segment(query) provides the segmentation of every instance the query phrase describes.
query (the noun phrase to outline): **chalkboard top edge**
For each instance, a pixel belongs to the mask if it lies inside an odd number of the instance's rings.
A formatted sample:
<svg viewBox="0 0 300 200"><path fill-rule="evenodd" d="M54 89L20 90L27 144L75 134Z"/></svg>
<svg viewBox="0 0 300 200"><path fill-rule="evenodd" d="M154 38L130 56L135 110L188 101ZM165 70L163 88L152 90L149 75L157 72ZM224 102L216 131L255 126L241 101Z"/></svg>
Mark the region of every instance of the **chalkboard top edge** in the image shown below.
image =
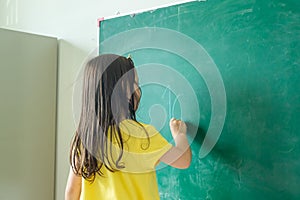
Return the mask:
<svg viewBox="0 0 300 200"><path fill-rule="evenodd" d="M163 8L167 7L172 6L178 5L191 2L199 1L207 1L205 0L182 0L177 2L166 4L158 6L145 9L143 9L135 11L119 14L114 15L105 17L102 17L98 18L98 26L100 26L101 21L107 20L110 19L122 17L131 15L132 16L145 12L147 12Z"/></svg>

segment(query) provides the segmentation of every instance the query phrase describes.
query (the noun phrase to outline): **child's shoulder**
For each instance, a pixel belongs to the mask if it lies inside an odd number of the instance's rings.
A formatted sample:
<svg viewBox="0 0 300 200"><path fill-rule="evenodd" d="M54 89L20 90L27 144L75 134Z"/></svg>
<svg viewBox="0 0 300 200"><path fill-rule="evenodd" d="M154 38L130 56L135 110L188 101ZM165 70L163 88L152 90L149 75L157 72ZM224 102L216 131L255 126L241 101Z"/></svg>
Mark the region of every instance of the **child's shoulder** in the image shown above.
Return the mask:
<svg viewBox="0 0 300 200"><path fill-rule="evenodd" d="M152 136L158 133L158 132L155 128L155 127L149 124L128 119L125 119L127 120L123 120L120 124L120 127L122 131L135 135L136 133L140 138L141 133L145 132L146 131L148 136ZM142 135L144 135L143 133Z"/></svg>

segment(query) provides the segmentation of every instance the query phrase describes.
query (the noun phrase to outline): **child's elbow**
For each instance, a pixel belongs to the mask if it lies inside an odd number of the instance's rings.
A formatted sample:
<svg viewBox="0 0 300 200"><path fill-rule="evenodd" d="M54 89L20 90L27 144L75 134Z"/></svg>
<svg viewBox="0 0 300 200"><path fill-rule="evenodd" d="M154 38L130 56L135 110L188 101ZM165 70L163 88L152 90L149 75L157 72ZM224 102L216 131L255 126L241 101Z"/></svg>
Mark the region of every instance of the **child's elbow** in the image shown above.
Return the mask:
<svg viewBox="0 0 300 200"><path fill-rule="evenodd" d="M183 169L186 169L190 167L191 163L191 161L187 162L184 166Z"/></svg>
<svg viewBox="0 0 300 200"><path fill-rule="evenodd" d="M189 159L185 159L181 164L180 169L186 169L190 167L191 163L191 158L187 158Z"/></svg>
<svg viewBox="0 0 300 200"><path fill-rule="evenodd" d="M192 155L191 157L191 153L189 150L188 152L184 152L186 153L178 160L180 162L177 162L177 166L175 166L176 168L181 169L186 169L190 167L191 163Z"/></svg>

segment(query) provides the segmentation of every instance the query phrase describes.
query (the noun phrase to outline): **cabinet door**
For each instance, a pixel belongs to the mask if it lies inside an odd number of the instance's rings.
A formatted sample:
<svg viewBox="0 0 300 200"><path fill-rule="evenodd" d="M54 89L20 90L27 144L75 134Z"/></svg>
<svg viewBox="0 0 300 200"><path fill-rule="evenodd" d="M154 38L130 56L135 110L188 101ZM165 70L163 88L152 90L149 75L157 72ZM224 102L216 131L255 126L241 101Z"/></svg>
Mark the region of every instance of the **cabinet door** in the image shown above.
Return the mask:
<svg viewBox="0 0 300 200"><path fill-rule="evenodd" d="M57 39L48 37L8 30L0 29L0 159L0 200L54 200L55 155L56 106L57 55Z"/></svg>

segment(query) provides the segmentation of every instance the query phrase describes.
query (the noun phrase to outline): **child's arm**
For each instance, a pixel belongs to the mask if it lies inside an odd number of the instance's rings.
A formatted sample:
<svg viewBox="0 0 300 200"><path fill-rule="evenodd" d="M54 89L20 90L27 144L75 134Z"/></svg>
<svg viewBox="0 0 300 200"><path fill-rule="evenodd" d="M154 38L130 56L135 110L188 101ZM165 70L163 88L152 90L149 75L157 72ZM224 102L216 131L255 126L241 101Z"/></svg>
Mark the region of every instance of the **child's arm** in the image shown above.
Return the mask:
<svg viewBox="0 0 300 200"><path fill-rule="evenodd" d="M82 179L81 176L75 175L71 167L70 170L69 175L65 192L65 200L79 200L81 192L81 183Z"/></svg>
<svg viewBox="0 0 300 200"><path fill-rule="evenodd" d="M170 121L170 129L175 142L175 147L173 147L159 159L161 161L173 167L183 169L188 168L190 164L191 160L191 152L189 144L187 139L186 132L187 128L185 123L183 121L172 118Z"/></svg>

